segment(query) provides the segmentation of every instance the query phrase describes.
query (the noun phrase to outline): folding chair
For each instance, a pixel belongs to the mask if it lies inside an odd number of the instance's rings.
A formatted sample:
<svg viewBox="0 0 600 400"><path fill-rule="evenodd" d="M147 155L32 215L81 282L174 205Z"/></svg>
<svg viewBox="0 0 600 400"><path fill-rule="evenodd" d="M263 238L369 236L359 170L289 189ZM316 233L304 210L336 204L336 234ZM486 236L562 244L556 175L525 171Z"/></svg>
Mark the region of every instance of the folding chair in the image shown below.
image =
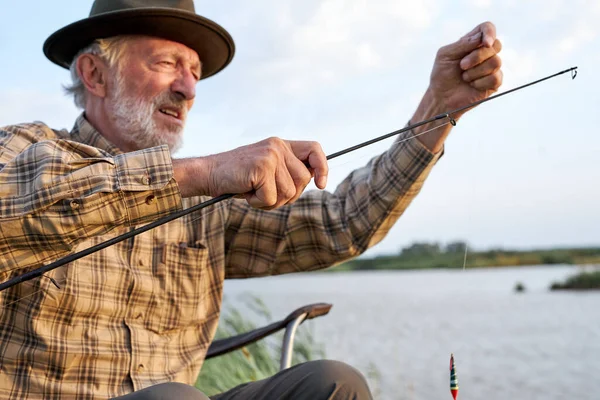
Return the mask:
<svg viewBox="0 0 600 400"><path fill-rule="evenodd" d="M292 359L293 343L296 330L304 321L325 315L330 311L332 304L324 303L317 303L304 306L295 310L284 319L254 330L231 337L213 341L207 352L206 359L216 357L234 351L264 338L285 328L285 333L282 346L282 350L280 362L280 370L283 370L291 366Z"/></svg>

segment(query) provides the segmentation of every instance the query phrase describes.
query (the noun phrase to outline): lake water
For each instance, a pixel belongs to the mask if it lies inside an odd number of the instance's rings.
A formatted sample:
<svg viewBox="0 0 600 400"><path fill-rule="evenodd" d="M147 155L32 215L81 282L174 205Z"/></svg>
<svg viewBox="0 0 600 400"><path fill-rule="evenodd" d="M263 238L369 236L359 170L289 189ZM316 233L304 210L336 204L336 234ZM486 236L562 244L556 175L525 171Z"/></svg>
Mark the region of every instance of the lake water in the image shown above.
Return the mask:
<svg viewBox="0 0 600 400"><path fill-rule="evenodd" d="M450 353L454 353L460 389L459 399L545 399L600 399L600 292L551 292L547 289L551 283L578 272L578 267L559 266L492 269L410 271L301 274L248 280L228 281L225 286L226 297L233 299L244 292L260 296L278 320L297 307L316 302L328 302L334 305L329 315L304 324L300 329L310 326L318 342L323 344L328 358L344 361L367 373L372 363L380 375L369 380L377 399L450 399L448 366ZM518 280L526 286L526 293L515 293L513 289Z"/></svg>

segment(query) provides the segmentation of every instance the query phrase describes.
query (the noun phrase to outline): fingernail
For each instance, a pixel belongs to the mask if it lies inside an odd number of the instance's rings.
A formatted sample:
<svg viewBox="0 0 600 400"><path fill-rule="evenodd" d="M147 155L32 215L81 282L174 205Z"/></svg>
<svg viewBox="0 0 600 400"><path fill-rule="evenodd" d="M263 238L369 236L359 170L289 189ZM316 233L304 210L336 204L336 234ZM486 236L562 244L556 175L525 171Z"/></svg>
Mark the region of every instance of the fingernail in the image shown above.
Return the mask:
<svg viewBox="0 0 600 400"><path fill-rule="evenodd" d="M464 70L468 69L468 61L466 59L462 59L460 62L460 67Z"/></svg>

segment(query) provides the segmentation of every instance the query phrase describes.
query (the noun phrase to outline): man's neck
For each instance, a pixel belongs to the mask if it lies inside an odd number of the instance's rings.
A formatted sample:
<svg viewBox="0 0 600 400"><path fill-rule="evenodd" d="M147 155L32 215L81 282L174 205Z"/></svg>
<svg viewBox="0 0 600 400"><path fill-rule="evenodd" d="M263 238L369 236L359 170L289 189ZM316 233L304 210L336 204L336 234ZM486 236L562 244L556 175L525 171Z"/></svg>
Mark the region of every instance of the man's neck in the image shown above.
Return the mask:
<svg viewBox="0 0 600 400"><path fill-rule="evenodd" d="M88 107L84 112L84 116L89 123L107 140L123 152L129 152L139 150L134 144L124 139L123 135L119 135L116 128L112 123L111 119L98 107Z"/></svg>

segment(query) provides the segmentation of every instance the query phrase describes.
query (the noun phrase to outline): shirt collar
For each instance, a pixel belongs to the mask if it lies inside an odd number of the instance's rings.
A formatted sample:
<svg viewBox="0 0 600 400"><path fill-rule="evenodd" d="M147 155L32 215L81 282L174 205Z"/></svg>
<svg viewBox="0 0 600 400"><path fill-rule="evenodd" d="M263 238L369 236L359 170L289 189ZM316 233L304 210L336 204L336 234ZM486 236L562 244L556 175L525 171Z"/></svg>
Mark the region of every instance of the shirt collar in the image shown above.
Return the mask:
<svg viewBox="0 0 600 400"><path fill-rule="evenodd" d="M124 152L108 140L97 131L85 117L83 112L76 120L75 124L70 134L74 141L80 142L102 150L114 156Z"/></svg>

